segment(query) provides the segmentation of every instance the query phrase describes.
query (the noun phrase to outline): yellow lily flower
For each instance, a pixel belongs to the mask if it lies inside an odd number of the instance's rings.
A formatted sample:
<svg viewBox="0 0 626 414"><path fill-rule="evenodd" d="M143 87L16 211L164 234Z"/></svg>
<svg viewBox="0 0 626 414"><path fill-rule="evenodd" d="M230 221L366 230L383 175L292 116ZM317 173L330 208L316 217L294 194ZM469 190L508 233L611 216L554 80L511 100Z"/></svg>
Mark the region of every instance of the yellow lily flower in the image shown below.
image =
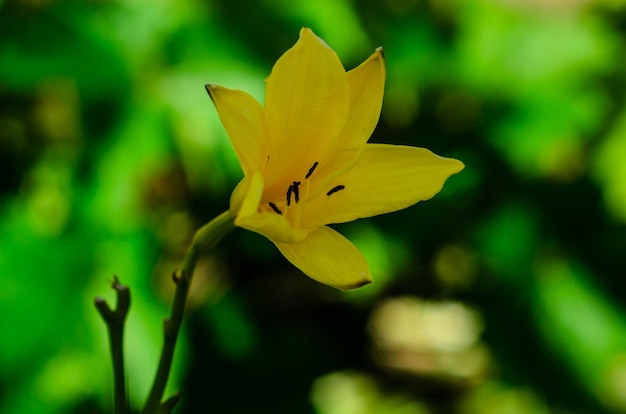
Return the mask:
<svg viewBox="0 0 626 414"><path fill-rule="evenodd" d="M217 110L243 169L244 177L231 195L230 209L235 225L261 234L271 240L290 262L314 280L341 289L350 289L370 283L372 279L365 258L351 242L327 225L396 211L432 197L440 191L446 179L465 167L460 161L440 157L423 148L367 143L379 119L382 103L385 78L385 63L382 49L378 49L364 62L356 68L346 72L336 53L309 29L303 28L296 44L279 58L266 82L265 107L247 93L210 84L206 88Z"/></svg>

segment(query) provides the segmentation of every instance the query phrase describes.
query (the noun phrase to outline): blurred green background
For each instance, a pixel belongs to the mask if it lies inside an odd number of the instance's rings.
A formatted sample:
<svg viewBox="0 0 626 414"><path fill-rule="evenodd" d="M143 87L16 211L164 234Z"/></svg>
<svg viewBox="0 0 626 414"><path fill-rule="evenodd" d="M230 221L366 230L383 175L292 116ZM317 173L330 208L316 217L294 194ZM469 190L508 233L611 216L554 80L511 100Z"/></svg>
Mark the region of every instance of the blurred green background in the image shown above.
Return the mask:
<svg viewBox="0 0 626 414"><path fill-rule="evenodd" d="M148 0L106 1L4 0L0 6L0 413L103 413L112 411L112 376L105 328L92 303L97 295L115 301L110 286L114 273L132 288L133 301L126 331L128 382L134 407L141 405L152 379L161 343L161 325L172 296L171 278L195 229L224 210L242 172L203 85L209 82L247 91L262 101L264 81L276 59L296 41L300 27L309 26L336 50L347 68L355 67L380 45L385 49L389 69L383 113L372 141L422 146L465 162L466 170L450 179L438 197L400 212L336 226L366 253L376 282L348 294L318 284L301 275L261 236L237 229L198 267L168 393L181 388L184 393L176 412L365 414L626 413L626 21L625 3L615 0L263 0Z"/></svg>

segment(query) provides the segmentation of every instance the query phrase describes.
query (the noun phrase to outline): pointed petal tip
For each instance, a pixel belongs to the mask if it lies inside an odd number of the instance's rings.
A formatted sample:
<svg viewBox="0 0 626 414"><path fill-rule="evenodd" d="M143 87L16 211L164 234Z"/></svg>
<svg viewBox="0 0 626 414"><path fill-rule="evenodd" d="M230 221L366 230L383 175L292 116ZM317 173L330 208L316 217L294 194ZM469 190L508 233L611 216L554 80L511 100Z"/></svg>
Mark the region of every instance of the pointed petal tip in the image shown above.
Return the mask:
<svg viewBox="0 0 626 414"><path fill-rule="evenodd" d="M450 158L447 160L450 160L452 169L453 169L453 174L457 173L461 171L465 168L465 164L459 160Z"/></svg>
<svg viewBox="0 0 626 414"><path fill-rule="evenodd" d="M301 41L307 42L314 41L328 48L329 49L334 51L325 41L314 33L313 30L307 27L303 27L300 31L299 36L299 40L298 44Z"/></svg>
<svg viewBox="0 0 626 414"><path fill-rule="evenodd" d="M368 274L362 274L363 279L357 282L348 285L340 286L335 286L338 288L345 291L350 290L354 290L360 288L369 284L373 282L370 275Z"/></svg>
<svg viewBox="0 0 626 414"><path fill-rule="evenodd" d="M205 89L207 92L212 101L214 98L212 91L214 91L217 87L217 85L213 84L205 84Z"/></svg>
<svg viewBox="0 0 626 414"><path fill-rule="evenodd" d="M461 161L454 158L445 157L441 156L435 154L436 158L443 162L439 164L448 171L449 171L450 175L458 173L465 168L465 164Z"/></svg>
<svg viewBox="0 0 626 414"><path fill-rule="evenodd" d="M311 29L307 27L302 27L299 33L299 37L300 39L311 38L318 38L315 34Z"/></svg>
<svg viewBox="0 0 626 414"><path fill-rule="evenodd" d="M379 53L383 60L387 59L385 58L385 54L382 46L379 47L375 49L375 53Z"/></svg>

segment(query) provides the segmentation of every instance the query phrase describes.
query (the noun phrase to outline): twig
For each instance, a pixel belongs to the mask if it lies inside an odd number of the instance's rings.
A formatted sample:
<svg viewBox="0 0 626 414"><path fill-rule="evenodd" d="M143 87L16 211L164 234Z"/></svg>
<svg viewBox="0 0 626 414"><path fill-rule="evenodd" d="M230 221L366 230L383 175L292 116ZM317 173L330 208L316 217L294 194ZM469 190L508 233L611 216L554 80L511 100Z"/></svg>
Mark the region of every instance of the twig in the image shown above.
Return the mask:
<svg viewBox="0 0 626 414"><path fill-rule="evenodd" d="M115 275L112 287L116 291L117 301L115 310L112 310L104 299L98 296L95 300L95 306L105 322L108 329L113 366L114 382L114 412L117 414L128 414L128 400L126 394L125 374L123 350L123 341L124 323L130 307L130 291L128 287L120 283L118 278Z"/></svg>

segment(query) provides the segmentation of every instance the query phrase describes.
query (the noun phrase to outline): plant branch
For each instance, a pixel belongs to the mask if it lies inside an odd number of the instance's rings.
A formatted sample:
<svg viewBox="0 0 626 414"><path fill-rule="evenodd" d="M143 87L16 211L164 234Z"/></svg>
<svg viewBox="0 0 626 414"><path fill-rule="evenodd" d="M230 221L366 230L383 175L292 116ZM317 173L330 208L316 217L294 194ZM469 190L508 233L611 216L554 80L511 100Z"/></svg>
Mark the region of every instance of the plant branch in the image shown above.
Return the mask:
<svg viewBox="0 0 626 414"><path fill-rule="evenodd" d="M227 211L206 224L197 231L185 255L182 267L178 272L174 273L173 278L176 288L169 318L164 320L163 325L164 342L156 375L146 403L141 414L151 414L163 412L170 412L178 400L176 396L161 403L170 372L175 348L183 317L187 298L193 275L194 270L200 254L214 248L222 238L234 228L233 219Z"/></svg>
<svg viewBox="0 0 626 414"><path fill-rule="evenodd" d="M130 307L130 291L128 287L120 283L118 278L115 275L112 285L117 297L115 310L112 310L104 299L100 297L95 298L95 305L98 311L107 325L108 331L113 365L114 385L114 412L117 414L128 414L128 400L126 394L125 374L123 350L123 341L124 323Z"/></svg>

